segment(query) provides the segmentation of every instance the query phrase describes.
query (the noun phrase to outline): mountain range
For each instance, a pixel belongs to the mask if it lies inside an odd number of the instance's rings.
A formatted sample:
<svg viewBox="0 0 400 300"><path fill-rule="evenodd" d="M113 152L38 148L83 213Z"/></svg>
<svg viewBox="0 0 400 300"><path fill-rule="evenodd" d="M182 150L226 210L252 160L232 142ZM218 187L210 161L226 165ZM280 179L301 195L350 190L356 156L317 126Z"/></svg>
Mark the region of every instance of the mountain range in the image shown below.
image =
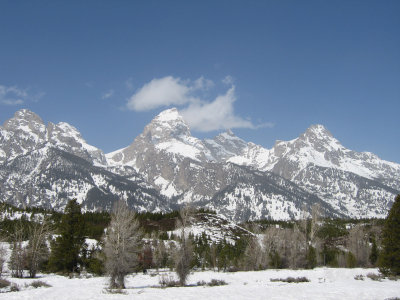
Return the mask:
<svg viewBox="0 0 400 300"><path fill-rule="evenodd" d="M318 204L325 216L358 218L371 217L385 217L396 194L400 194L400 164L383 160L371 153L353 151L346 148L322 125L312 125L299 137L290 141L279 141L270 149L242 140L229 130L218 135L213 139L201 140L191 135L190 128L175 108L163 111L151 121L129 146L107 154L86 142L76 128L66 123L44 123L38 115L26 109L20 110L0 128L0 200L19 206L38 206L62 210L69 199L76 198L85 210L97 210L110 209L115 199L124 199L130 207L138 211L167 211L188 203L194 206L211 209L236 222L262 218L279 219L299 218L314 205Z"/></svg>

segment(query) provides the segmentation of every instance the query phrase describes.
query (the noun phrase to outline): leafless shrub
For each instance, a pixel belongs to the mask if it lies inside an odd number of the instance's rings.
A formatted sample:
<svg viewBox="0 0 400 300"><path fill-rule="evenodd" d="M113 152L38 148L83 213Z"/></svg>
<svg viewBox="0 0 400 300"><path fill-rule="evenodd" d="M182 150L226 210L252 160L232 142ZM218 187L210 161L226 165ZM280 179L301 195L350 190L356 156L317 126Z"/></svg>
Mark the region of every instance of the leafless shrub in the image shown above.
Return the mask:
<svg viewBox="0 0 400 300"><path fill-rule="evenodd" d="M379 274L372 273L368 273L366 276L372 280L375 281L383 281L381 280L385 277L383 275Z"/></svg>
<svg viewBox="0 0 400 300"><path fill-rule="evenodd" d="M165 288L166 287L176 287L180 285L179 281L176 281L173 276L166 274L162 274L159 279L159 284L160 282L161 287Z"/></svg>
<svg viewBox="0 0 400 300"><path fill-rule="evenodd" d="M37 281L34 281L29 285L35 288L44 287L51 287L51 285L45 282L40 280L35 280Z"/></svg>
<svg viewBox="0 0 400 300"><path fill-rule="evenodd" d="M270 281L273 282L280 282L295 283L299 283L310 282L310 280L308 278L304 277L288 277L286 278L271 278Z"/></svg>
<svg viewBox="0 0 400 300"><path fill-rule="evenodd" d="M354 278L356 280L362 280L363 281L364 280L364 276L360 274L359 275L355 275Z"/></svg>
<svg viewBox="0 0 400 300"><path fill-rule="evenodd" d="M17 284L13 283L12 283L10 288L10 292L16 292L20 291L20 288Z"/></svg>
<svg viewBox="0 0 400 300"><path fill-rule="evenodd" d="M104 289L103 292L103 293L110 294L121 294L125 295L128 293L122 289L116 289L106 288L108 289Z"/></svg>
<svg viewBox="0 0 400 300"><path fill-rule="evenodd" d="M213 279L206 285L211 286L218 286L227 285L227 284L224 280L214 279Z"/></svg>
<svg viewBox="0 0 400 300"><path fill-rule="evenodd" d="M205 280L199 281L197 282L197 286L218 286L227 285L227 283L223 280L215 279L213 279L209 282L203 281Z"/></svg>
<svg viewBox="0 0 400 300"><path fill-rule="evenodd" d="M10 281L9 281L5 279L0 279L0 289L3 288L7 287L11 285Z"/></svg>

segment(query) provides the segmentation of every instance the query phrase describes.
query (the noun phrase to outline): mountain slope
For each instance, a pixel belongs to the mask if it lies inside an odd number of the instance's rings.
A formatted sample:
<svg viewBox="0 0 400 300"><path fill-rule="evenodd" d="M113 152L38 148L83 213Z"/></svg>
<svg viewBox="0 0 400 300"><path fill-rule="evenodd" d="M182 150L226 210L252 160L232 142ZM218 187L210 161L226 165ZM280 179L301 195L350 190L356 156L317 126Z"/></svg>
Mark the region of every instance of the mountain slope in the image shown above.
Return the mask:
<svg viewBox="0 0 400 300"><path fill-rule="evenodd" d="M173 197L178 202L198 202L233 218L247 218L268 217L287 218L299 216L300 202L308 203L305 199L291 198L279 198L277 190L260 192L255 182L244 182L245 175L238 181L229 181L234 175L225 171L227 162L248 167L245 171L251 173L253 168L261 171L262 177L271 179L271 172L293 183L299 188L318 198L328 205L328 215L343 215L351 217L381 217L385 216L392 201L400 189L400 165L382 160L370 153L360 153L347 149L321 125L314 125L298 138L291 141L277 141L273 149L266 149L252 143L247 143L229 131L220 134L213 139L201 141L191 136L189 128L176 109L171 109L163 112L147 125L144 131L129 147L106 155L109 162L115 166L131 166L144 175L147 181L167 197ZM278 198L282 205L268 206L268 200L272 203ZM245 201L240 190L246 190L249 195L246 199L251 201ZM292 207L287 203L292 202L298 204ZM241 216L235 214L241 210ZM224 208L229 207L230 211Z"/></svg>
<svg viewBox="0 0 400 300"><path fill-rule="evenodd" d="M87 210L109 209L115 200L121 198L127 201L130 207L140 211L164 211L174 209L189 202L198 207L210 208L235 221L263 218L280 219L300 218L304 209L309 210L313 204L319 204L326 216L369 217L384 217L396 194L400 193L400 165L382 160L373 154L365 152L360 153L347 149L321 125L313 125L297 138L290 141L277 141L273 148L268 149L240 139L229 130L218 135L213 139L200 140L192 136L188 125L176 109L168 109L159 114L145 127L143 132L129 146L105 155L101 150L87 143L76 128L66 123L46 124L35 114L27 110L20 110L0 128L0 199L20 206L31 205L62 210L69 198L76 198Z"/></svg>
<svg viewBox="0 0 400 300"><path fill-rule="evenodd" d="M360 153L347 149L327 130L321 125L313 125L304 132L300 137L288 142L278 141L273 148L269 150L249 144L241 156L232 157L228 160L245 165L250 165L260 170L267 170L279 175L295 183L300 187L316 195L349 217L385 217L394 197L400 190L400 165L382 160L372 153L364 152Z"/></svg>
<svg viewBox="0 0 400 300"><path fill-rule="evenodd" d="M2 159L0 163L0 200L8 202L17 206L40 206L62 210L69 199L76 198L87 210L111 209L113 200L122 199L126 200L129 206L139 211L151 210L156 211L164 211L168 208L163 197L143 180L134 170L130 170L130 179L106 170L106 160L102 151L88 144L74 127L66 123L52 124L45 125L39 116L27 110L20 110L0 128L0 135Z"/></svg>

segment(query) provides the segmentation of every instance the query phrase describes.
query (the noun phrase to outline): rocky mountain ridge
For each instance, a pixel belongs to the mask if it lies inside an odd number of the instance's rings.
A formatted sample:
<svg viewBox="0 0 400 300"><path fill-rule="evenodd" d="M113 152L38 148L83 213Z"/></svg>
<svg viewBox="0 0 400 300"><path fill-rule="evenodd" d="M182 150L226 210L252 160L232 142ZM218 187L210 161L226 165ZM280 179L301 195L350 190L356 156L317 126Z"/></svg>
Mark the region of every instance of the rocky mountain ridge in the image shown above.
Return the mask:
<svg viewBox="0 0 400 300"><path fill-rule="evenodd" d="M88 209L109 209L113 199L122 198L130 202L131 207L140 210L165 211L189 202L193 205L212 209L235 221L262 218L282 219L299 218L305 208L309 209L313 204L319 204L327 216L370 217L384 217L395 195L400 189L400 165L382 160L371 153L359 153L345 148L321 125L312 125L302 136L290 141L277 141L271 150L240 139L229 130L220 134L213 139L200 140L192 136L188 125L176 109L162 111L128 147L106 154L99 149L86 143L76 128L66 123L45 125L37 115L27 110L20 110L0 128L0 182L1 200L20 205L39 205L61 209L68 197L76 197ZM83 163L75 164L80 158ZM61 194L66 188L67 194Z"/></svg>

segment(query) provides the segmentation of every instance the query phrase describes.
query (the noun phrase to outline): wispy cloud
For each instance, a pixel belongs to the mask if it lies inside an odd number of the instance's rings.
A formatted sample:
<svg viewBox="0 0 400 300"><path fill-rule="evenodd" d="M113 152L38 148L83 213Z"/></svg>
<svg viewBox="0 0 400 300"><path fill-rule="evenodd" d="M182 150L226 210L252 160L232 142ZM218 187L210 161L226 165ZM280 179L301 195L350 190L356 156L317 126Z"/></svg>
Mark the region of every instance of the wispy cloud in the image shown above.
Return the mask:
<svg viewBox="0 0 400 300"><path fill-rule="evenodd" d="M195 130L205 132L224 129L235 128L247 128L256 129L262 127L270 127L274 125L267 123L256 125L236 114L234 110L234 104L237 99L235 92L235 85L232 77L228 76L223 79L223 83L229 86L226 92L212 99L205 99L198 95L216 86L214 82L203 77L196 80L184 80L170 76L154 79L147 83L128 99L127 108L136 111L147 111L161 107L176 106L180 109L180 112L191 128Z"/></svg>
<svg viewBox="0 0 400 300"><path fill-rule="evenodd" d="M0 85L0 103L4 105L19 105L24 103L24 99L26 99L28 93L24 90L20 89L15 86L8 86Z"/></svg>
<svg viewBox="0 0 400 300"><path fill-rule="evenodd" d="M0 85L0 104L12 106L21 105L27 102L27 101L38 102L45 94L44 92L40 92L35 94L28 93L28 89L22 89L16 86L10 86Z"/></svg>
<svg viewBox="0 0 400 300"><path fill-rule="evenodd" d="M113 89L111 89L109 90L102 95L102 99L108 99L112 97L113 97L114 93L115 93Z"/></svg>
<svg viewBox="0 0 400 300"><path fill-rule="evenodd" d="M2 104L11 106L20 105L24 103L25 102L21 99L2 99L1 102Z"/></svg>
<svg viewBox="0 0 400 300"><path fill-rule="evenodd" d="M125 81L125 85L126 89L131 90L133 90L134 86L133 79L134 78L130 77Z"/></svg>

